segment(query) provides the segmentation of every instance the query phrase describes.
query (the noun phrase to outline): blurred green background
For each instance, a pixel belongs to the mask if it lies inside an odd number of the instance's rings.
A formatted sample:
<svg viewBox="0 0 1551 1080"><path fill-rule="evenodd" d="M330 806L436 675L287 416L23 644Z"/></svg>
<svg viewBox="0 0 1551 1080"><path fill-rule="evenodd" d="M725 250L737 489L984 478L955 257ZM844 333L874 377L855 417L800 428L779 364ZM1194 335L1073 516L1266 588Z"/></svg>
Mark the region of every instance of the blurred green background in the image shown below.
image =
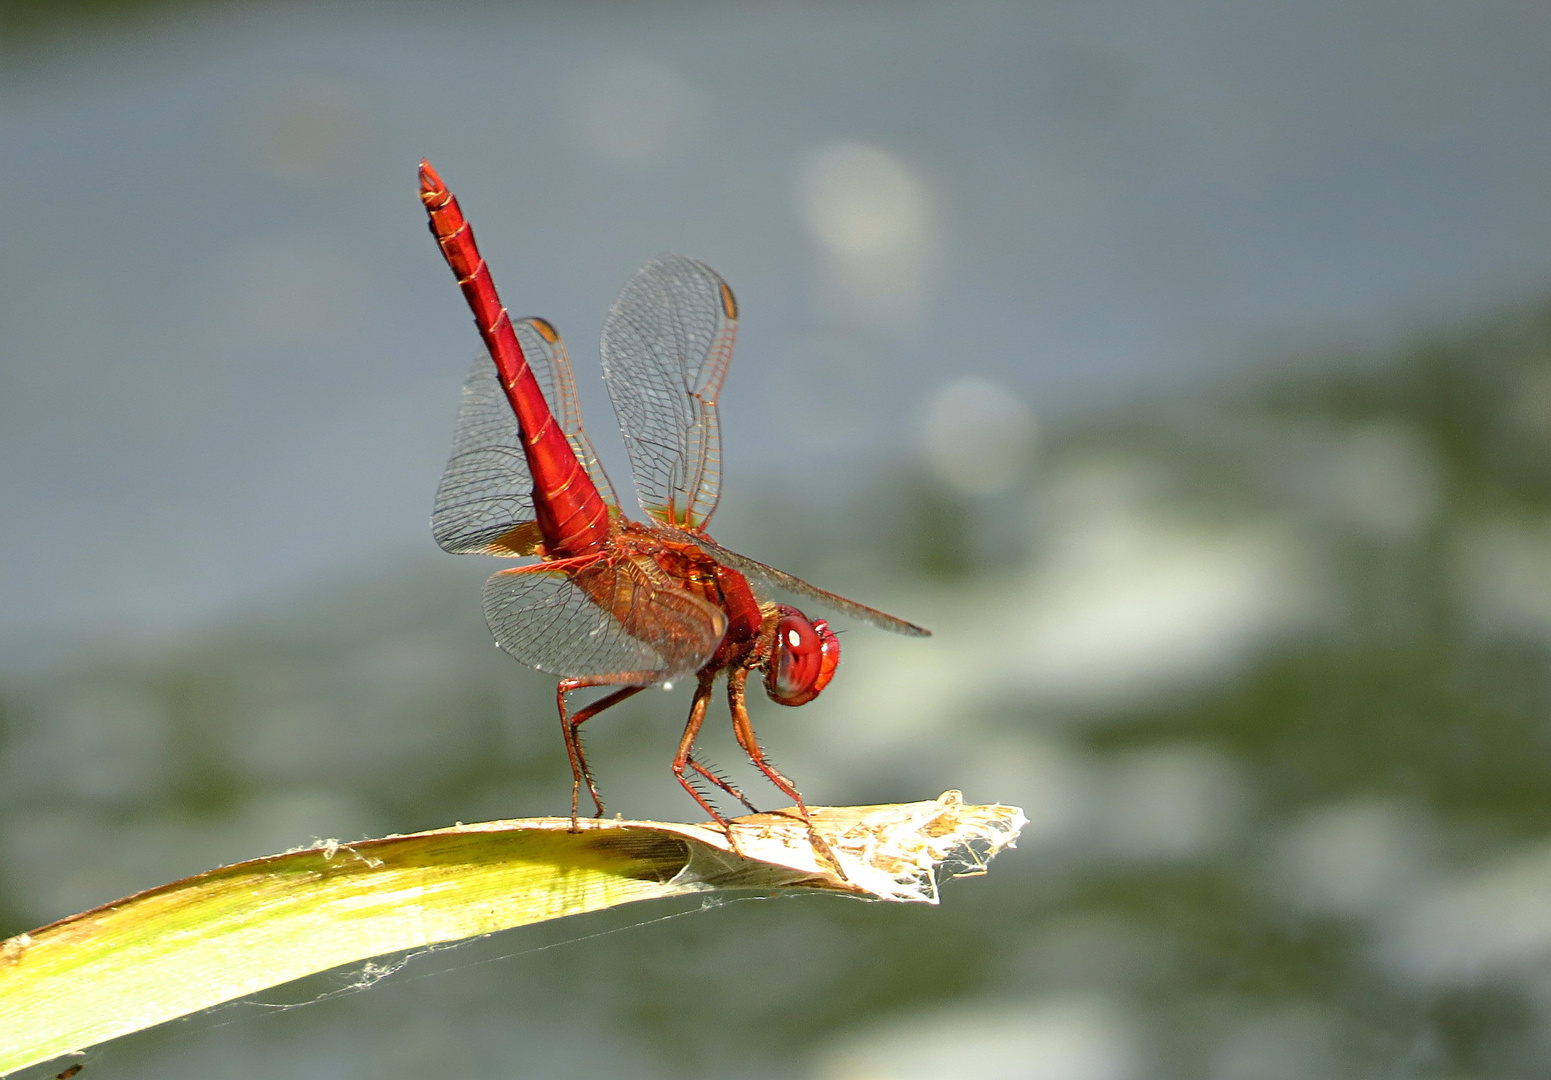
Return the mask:
<svg viewBox="0 0 1551 1080"><path fill-rule="evenodd" d="M919 800L949 788L1026 808L1030 828L988 877L949 884L937 910L809 899L622 910L423 955L362 994L340 972L91 1051L87 1075L1092 1080L1543 1077L1551 1066L1551 300L1551 10L1532 4L970 4L0 5L0 147L10 184L0 246L0 937L206 867L309 843L564 809L569 782L551 683L492 649L476 597L492 562L437 553L425 522L475 338L414 198L414 163L429 155L462 199L511 306L553 318L571 342L592 431L619 488L628 474L590 358L606 304L638 263L666 248L705 258L743 300L742 340L724 401L728 489L713 532L728 545L933 628L925 643L849 626L836 683L808 707L755 713L774 758L816 804ZM597 722L589 744L611 812L693 818L667 767L688 698L646 694ZM709 755L747 780L727 732L714 730Z"/></svg>

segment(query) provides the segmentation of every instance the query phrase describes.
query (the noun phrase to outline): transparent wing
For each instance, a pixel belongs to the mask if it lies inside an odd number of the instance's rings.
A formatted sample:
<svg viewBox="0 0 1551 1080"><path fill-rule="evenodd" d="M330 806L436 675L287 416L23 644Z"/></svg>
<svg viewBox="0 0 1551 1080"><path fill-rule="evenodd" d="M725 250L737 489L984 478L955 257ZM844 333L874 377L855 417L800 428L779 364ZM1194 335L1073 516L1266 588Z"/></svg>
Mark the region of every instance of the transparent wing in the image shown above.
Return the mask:
<svg viewBox="0 0 1551 1080"><path fill-rule="evenodd" d="M707 662L725 633L725 615L713 605L683 590L653 585L633 562L601 560L585 568L568 571L549 570L542 565L499 572L487 580L482 597L487 621L499 647L527 665L561 678L586 678L622 684L648 684L694 673Z"/></svg>
<svg viewBox="0 0 1551 1080"><path fill-rule="evenodd" d="M790 574L727 549L701 534L684 532L682 536L721 563L739 571L769 589L778 589L811 599L831 610L851 616L883 629L908 636L928 637L932 632L922 627L810 584Z"/></svg>
<svg viewBox="0 0 1551 1080"><path fill-rule="evenodd" d="M541 538L533 520L532 483L516 418L501 386L493 361L486 355L476 360L464 385L451 456L438 488L432 519L433 536L447 552L507 555L530 554ZM552 410L577 455L607 502L617 506L615 494L582 428L573 375L564 345L547 321L526 318L513 325L525 355Z"/></svg>
<svg viewBox="0 0 1551 1080"><path fill-rule="evenodd" d="M500 386L493 360L485 355L476 360L464 386L451 455L438 487L432 518L432 534L443 549L452 553L528 554L540 538L533 524L532 484L515 416Z"/></svg>
<svg viewBox="0 0 1551 1080"><path fill-rule="evenodd" d="M729 286L708 266L683 256L663 255L647 263L630 281L611 308L601 337L604 374L630 457L636 491L646 513L665 524L699 528L709 519L718 501L721 465L716 400L731 360L737 325L737 305Z"/></svg>

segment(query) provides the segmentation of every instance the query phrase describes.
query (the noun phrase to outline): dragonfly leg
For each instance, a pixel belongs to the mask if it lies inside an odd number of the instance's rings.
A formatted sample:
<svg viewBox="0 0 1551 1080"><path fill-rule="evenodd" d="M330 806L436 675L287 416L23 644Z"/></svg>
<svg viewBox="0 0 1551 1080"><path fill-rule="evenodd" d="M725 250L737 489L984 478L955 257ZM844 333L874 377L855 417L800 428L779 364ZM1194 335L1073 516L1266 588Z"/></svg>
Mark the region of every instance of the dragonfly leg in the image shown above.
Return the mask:
<svg viewBox="0 0 1551 1080"><path fill-rule="evenodd" d="M753 729L746 702L746 685L749 669L740 665L730 670L728 680L728 697L735 738L756 767L775 786L792 799L808 831L812 845L829 860L841 878L845 879L844 871L830 846L816 831L803 798L793 783L768 761Z"/></svg>
<svg viewBox="0 0 1551 1080"><path fill-rule="evenodd" d="M734 735L752 762L775 786L792 799L805 821L809 819L806 806L796 786L769 762L755 735L746 705L746 681L749 669L739 666L729 672L728 687L729 707L732 715Z"/></svg>
<svg viewBox="0 0 1551 1080"><path fill-rule="evenodd" d="M672 771L680 783L703 810L732 836L726 819L707 800L694 785L690 778L685 775L686 769L693 768L702 775L707 775L707 771L692 761L692 751L695 740L704 721L713 687L715 676L702 674L699 678L689 717L672 765ZM724 784L712 776L713 782L725 788Z"/></svg>
<svg viewBox="0 0 1551 1080"><path fill-rule="evenodd" d="M737 800L752 813L756 814L760 812L748 799L741 790L726 777L720 775L691 756L687 760L687 765L711 783Z"/></svg>
<svg viewBox="0 0 1551 1080"><path fill-rule="evenodd" d="M607 695L574 714L567 714L566 695L575 690L598 684L579 679L561 680L557 689L557 700L567 752L573 773L572 824L574 830L579 814L579 792L584 780L595 806L597 818L604 816L605 811L585 757L579 734L580 725L599 713L642 691L645 686L627 686Z"/></svg>

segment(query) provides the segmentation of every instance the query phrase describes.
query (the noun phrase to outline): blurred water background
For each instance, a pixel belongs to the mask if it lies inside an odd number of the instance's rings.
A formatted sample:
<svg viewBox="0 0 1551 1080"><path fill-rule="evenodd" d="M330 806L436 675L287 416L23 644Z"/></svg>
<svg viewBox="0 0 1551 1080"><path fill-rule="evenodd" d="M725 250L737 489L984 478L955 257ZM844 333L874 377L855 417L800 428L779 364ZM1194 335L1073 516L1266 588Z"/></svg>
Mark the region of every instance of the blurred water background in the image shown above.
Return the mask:
<svg viewBox="0 0 1551 1080"><path fill-rule="evenodd" d="M591 428L618 486L628 475L591 357L604 310L633 268L661 249L706 259L738 290L745 318L723 409L728 487L713 532L728 545L934 628L926 643L852 627L836 684L810 706L755 714L775 758L817 804L915 800L950 788L1027 808L1026 839L985 878L948 885L939 910L809 899L624 910L424 955L362 994L346 971L91 1051L88 1068L111 1077L722 1077L823 1080L1258 1080L1534 1078L1551 1070L1551 73L1551 8L1534 3L1135 3L37 5L0 3L0 154L9 181L0 253L0 937L209 866L305 844L563 809L569 781L547 680L493 650L476 599L492 561L442 556L425 523L475 336L414 198L414 163L428 155L461 198L510 305L554 320L572 344ZM694 816L666 769L687 699L647 694L598 722L589 744L611 809L633 816ZM720 730L710 756L738 759Z"/></svg>

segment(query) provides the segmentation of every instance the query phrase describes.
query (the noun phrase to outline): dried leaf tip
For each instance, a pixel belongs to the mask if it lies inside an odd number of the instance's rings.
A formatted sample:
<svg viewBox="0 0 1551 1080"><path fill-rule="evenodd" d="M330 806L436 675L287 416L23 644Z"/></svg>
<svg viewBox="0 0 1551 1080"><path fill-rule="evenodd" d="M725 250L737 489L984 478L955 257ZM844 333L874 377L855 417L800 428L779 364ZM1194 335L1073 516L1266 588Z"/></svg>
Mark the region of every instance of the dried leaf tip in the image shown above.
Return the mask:
<svg viewBox="0 0 1551 1080"><path fill-rule="evenodd" d="M966 805L959 790L947 790L935 801L885 807L828 840L849 880L885 900L937 904L939 883L947 878L983 874L992 858L1014 844L1027 819L1020 808L998 804Z"/></svg>
<svg viewBox="0 0 1551 1080"><path fill-rule="evenodd" d="M808 886L882 900L937 904L939 883L947 878L983 874L991 858L1014 844L1027 819L1020 808L998 804L966 805L959 791L949 790L934 801L855 807L810 807L814 827L843 873L843 879L812 847L796 814L762 814L733 820L738 852L744 857L809 873ZM711 886L727 884L711 866L692 863L687 872Z"/></svg>

